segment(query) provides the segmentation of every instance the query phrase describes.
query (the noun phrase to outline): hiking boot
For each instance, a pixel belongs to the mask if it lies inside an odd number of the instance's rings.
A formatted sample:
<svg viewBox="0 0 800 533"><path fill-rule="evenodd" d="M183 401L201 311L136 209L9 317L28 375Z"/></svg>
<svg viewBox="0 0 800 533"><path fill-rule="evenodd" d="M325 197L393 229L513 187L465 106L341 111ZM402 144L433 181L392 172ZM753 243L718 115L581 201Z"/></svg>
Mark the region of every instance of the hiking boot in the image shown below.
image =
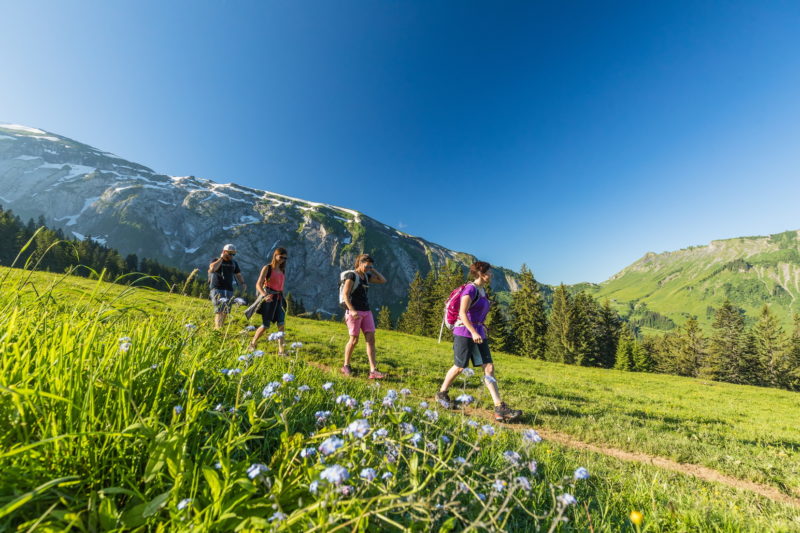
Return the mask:
<svg viewBox="0 0 800 533"><path fill-rule="evenodd" d="M352 376L353 373L352 369L350 365L344 365L341 369L342 374L349 377Z"/></svg>
<svg viewBox="0 0 800 533"><path fill-rule="evenodd" d="M375 379L380 380L378 379L383 379L387 376L385 374L376 370L375 371L371 371L369 374L368 379Z"/></svg>
<svg viewBox="0 0 800 533"><path fill-rule="evenodd" d="M436 401L444 407L448 409L452 408L452 402L447 391L438 391L435 396Z"/></svg>
<svg viewBox="0 0 800 533"><path fill-rule="evenodd" d="M499 422L507 422L516 419L522 415L522 411L509 408L503 401L499 406L496 406L494 410L495 416L495 420Z"/></svg>

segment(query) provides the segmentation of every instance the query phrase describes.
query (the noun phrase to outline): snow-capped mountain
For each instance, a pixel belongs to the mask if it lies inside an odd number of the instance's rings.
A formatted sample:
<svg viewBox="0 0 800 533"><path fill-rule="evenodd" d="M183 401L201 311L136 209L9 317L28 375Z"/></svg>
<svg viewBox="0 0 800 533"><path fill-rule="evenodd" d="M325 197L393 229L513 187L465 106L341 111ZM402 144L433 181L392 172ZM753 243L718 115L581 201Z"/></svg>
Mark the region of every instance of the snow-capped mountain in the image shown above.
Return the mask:
<svg viewBox="0 0 800 533"><path fill-rule="evenodd" d="M389 305L397 309L415 272L444 264L448 259L467 265L473 258L407 234L350 209L293 198L232 183L222 184L192 176L178 177L159 174L149 168L73 140L35 128L0 123L0 203L25 218L44 216L48 224L80 239L91 238L127 254L133 253L188 270L198 268L204 273L211 258L217 256L223 244L233 242L238 248L237 259L251 287L260 269L276 246L287 247L290 256L286 287L309 308L336 312L338 272L351 267L354 256L363 251L372 254L379 269L392 283L370 292L373 305ZM515 289L514 273L500 268L495 277L496 290Z"/></svg>

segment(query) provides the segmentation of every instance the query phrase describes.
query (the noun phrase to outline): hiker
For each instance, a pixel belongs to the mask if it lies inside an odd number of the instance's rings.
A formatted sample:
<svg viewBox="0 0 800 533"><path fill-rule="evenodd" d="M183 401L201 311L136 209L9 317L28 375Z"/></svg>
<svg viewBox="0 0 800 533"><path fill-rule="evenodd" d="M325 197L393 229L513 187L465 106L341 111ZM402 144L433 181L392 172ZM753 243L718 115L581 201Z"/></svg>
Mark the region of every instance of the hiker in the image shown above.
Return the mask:
<svg viewBox="0 0 800 533"><path fill-rule="evenodd" d="M483 366L485 376L484 381L491 395L495 406L494 412L496 421L509 421L519 417L523 412L509 408L501 399L494 374L494 366L489 347L487 332L484 321L489 312L491 304L484 289L489 286L492 278L491 264L479 260L470 266L469 276L473 281L464 285L457 296L458 318L453 329L454 341L454 364L448 371L436 397L437 401L448 408L453 405L448 394L448 389L456 378L468 365L471 360L473 367Z"/></svg>
<svg viewBox="0 0 800 533"><path fill-rule="evenodd" d="M285 326L286 302L283 293L285 278L285 271L288 254L285 248L279 247L274 250L270 263L262 267L255 288L263 299L258 312L262 317L262 324L256 331L248 348L251 352L256 349L259 339L270 327L272 323L276 323L278 331L284 332ZM278 355L285 355L283 335L278 340Z"/></svg>
<svg viewBox="0 0 800 533"><path fill-rule="evenodd" d="M345 321L348 327L350 337L345 348L344 363L341 372L347 376L351 376L353 371L350 364L353 351L358 342L359 332L363 332L367 345L366 350L370 367L369 379L383 379L386 375L378 371L375 354L375 322L369 305L367 292L370 283L381 284L386 283L387 279L375 269L373 259L367 254L361 254L356 257L354 270L343 272L341 276L340 302L346 308L345 315Z"/></svg>
<svg viewBox="0 0 800 533"><path fill-rule="evenodd" d="M246 290L246 286L237 262L233 259L236 254L236 250L234 244L226 244L223 248L221 255L210 263L208 271L210 290L210 297L213 303L215 312L214 329L220 330L230 309L233 297L233 283L235 278L241 290Z"/></svg>

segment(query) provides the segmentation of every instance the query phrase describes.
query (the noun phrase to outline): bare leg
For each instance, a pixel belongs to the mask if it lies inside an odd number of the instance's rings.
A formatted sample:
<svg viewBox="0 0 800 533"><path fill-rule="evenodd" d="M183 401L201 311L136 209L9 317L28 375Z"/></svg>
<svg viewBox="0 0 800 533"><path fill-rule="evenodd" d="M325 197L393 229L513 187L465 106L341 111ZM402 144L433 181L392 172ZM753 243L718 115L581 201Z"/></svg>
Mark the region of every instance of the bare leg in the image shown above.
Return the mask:
<svg viewBox="0 0 800 533"><path fill-rule="evenodd" d="M344 365L349 366L351 361L351 357L354 350L358 342L358 336L350 336L348 343L346 345L345 350Z"/></svg>
<svg viewBox="0 0 800 533"><path fill-rule="evenodd" d="M258 327L252 340L248 348L251 350L255 350L257 346L258 342L262 335L266 332L266 329L263 325Z"/></svg>
<svg viewBox="0 0 800 533"><path fill-rule="evenodd" d="M492 379L484 379L485 384L491 395L495 406L499 406L502 402L499 393L496 381L494 377L494 368L493 363L488 363L483 365L485 376Z"/></svg>
<svg viewBox="0 0 800 533"><path fill-rule="evenodd" d="M284 343L284 339L282 336L278 341L278 351L279 355L284 355L285 353ZM280 333L285 331L285 325L279 325L277 329Z"/></svg>
<svg viewBox="0 0 800 533"><path fill-rule="evenodd" d="M214 328L218 330L222 328L226 317L226 313L224 313L220 312L215 314L214 324Z"/></svg>
<svg viewBox="0 0 800 533"><path fill-rule="evenodd" d="M366 350L369 362L371 372L377 371L377 364L375 354L375 332L365 332L364 334L367 345Z"/></svg>
<svg viewBox="0 0 800 533"><path fill-rule="evenodd" d="M447 392L453 381L460 375L464 368L456 366L452 366L448 371L442 384L440 388L440 392Z"/></svg>

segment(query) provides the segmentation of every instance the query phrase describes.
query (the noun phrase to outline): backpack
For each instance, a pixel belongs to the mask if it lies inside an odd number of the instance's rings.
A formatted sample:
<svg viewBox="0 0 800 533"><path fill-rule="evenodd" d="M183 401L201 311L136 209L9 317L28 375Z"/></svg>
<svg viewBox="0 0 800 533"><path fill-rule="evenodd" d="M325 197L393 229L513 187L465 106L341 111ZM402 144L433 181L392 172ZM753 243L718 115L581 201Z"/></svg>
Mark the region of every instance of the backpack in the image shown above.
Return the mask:
<svg viewBox="0 0 800 533"><path fill-rule="evenodd" d="M339 304L342 309L347 309L346 301L344 296L344 288L347 275L351 273L355 275L355 279L352 285L352 287L348 296L352 295L353 293L358 287L362 282L360 277L358 273L353 270L347 270L340 273L339 288Z"/></svg>
<svg viewBox="0 0 800 533"><path fill-rule="evenodd" d="M458 287L451 292L444 306L444 314L439 336L439 342L441 342L442 333L445 326L452 331L460 322L459 316L461 296L463 291L472 283L468 283ZM480 296L480 290L476 288L476 296L471 300L469 308L475 305Z"/></svg>

